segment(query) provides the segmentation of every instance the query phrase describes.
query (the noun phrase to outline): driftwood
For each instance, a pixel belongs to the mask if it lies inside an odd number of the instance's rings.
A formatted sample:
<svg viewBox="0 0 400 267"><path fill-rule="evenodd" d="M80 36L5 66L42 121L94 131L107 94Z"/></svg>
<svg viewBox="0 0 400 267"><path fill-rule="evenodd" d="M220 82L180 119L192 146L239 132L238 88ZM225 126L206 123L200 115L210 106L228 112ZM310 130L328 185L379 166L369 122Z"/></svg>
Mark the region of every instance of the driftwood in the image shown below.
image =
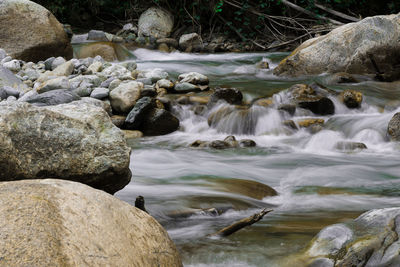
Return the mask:
<svg viewBox="0 0 400 267"><path fill-rule="evenodd" d="M135 207L147 213L148 213L146 209L145 208L145 204L144 197L142 196L138 196L135 201Z"/></svg>
<svg viewBox="0 0 400 267"><path fill-rule="evenodd" d="M225 237L230 235L234 233L247 226L249 226L261 220L265 215L273 210L269 209L271 210L264 209L264 210L249 217L240 220L229 226L224 228L213 234L209 235L210 236L216 236Z"/></svg>
<svg viewBox="0 0 400 267"><path fill-rule="evenodd" d="M224 213L228 210L232 209L232 206L225 206L227 207L207 208L201 209L197 209L182 211L175 212L167 214L167 216L172 218L175 219L182 219L197 215L198 215L218 216Z"/></svg>

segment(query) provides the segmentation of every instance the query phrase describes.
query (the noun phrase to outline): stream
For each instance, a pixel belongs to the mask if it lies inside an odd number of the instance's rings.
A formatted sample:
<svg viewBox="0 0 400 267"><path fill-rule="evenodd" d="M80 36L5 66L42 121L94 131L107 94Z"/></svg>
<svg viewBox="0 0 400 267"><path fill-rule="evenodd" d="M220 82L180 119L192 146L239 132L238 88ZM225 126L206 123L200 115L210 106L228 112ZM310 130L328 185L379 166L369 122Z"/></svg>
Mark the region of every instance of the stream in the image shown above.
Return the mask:
<svg viewBox="0 0 400 267"><path fill-rule="evenodd" d="M272 70L287 53L240 53L206 54L165 53L141 49L133 50L139 70L160 68L170 73L170 78L175 79L181 73L194 71L209 76L211 87L229 85L242 91L247 102L258 97L272 96L276 104L285 100L285 89L296 83L310 83L316 81L334 90L354 89L363 92L364 99L360 109L349 109L332 96L336 112L329 116L318 116L297 112L292 119L321 118L325 120L324 129L314 134L302 129L292 134L283 131L282 121L286 119L283 114L272 108L261 108L254 135L235 135L237 139L253 139L258 147L217 150L209 148L199 149L190 148L190 144L196 140L222 140L232 132L235 125L227 123L223 133L207 126L207 116L199 116L188 108L175 109L175 113L180 119L181 129L169 135L130 140L132 180L125 188L117 193L117 197L134 205L137 195L144 196L147 210L164 226L180 251L185 266L288 266L287 257L301 252L312 238L325 226L353 219L369 209L400 206L400 174L399 170L400 144L389 141L386 135L387 124L395 112L400 112L400 102L395 101L400 95L399 85L369 81L353 84L330 85L328 74L294 80L274 76L271 70L257 69L255 64L263 59L269 62ZM256 181L270 186L278 192L278 196L266 197L260 200L225 189L223 184L233 182L235 178ZM274 210L257 223L225 238L211 238L206 236L236 221L258 212L265 207ZM227 212L219 216L199 214L185 218L173 218L168 214L189 211L195 208L207 208L228 206ZM352 141L364 143L369 149L350 151L341 151L334 148L337 141Z"/></svg>

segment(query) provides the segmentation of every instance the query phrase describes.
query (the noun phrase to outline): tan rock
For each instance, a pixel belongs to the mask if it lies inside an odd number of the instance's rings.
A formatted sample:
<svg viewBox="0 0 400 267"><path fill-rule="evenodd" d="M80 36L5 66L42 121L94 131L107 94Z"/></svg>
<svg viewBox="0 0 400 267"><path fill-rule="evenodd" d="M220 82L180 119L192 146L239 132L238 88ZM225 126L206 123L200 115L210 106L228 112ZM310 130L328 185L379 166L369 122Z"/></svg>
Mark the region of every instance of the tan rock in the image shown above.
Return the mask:
<svg viewBox="0 0 400 267"><path fill-rule="evenodd" d="M177 250L167 233L157 221L146 213L106 193L76 182L50 179L34 180L10 182L4 182L0 184L0 235L0 252L2 256L1 265L6 266L137 266L182 266L181 260Z"/></svg>
<svg viewBox="0 0 400 267"><path fill-rule="evenodd" d="M0 47L4 49L8 54L14 58L20 59L29 62L29 61L36 62L47 59L52 56L61 56L68 58L72 58L72 48L66 33L63 28L62 24L45 8L31 1L25 0L8 0L0 2Z"/></svg>
<svg viewBox="0 0 400 267"><path fill-rule="evenodd" d="M135 139L143 137L143 133L141 131L135 130L123 130L124 135L126 139Z"/></svg>
<svg viewBox="0 0 400 267"><path fill-rule="evenodd" d="M263 98L256 100L253 104L253 105L265 107L269 107L273 105L273 99L271 98Z"/></svg>
<svg viewBox="0 0 400 267"><path fill-rule="evenodd" d="M313 118L311 119L305 119L297 122L299 126L299 127L306 128L307 128L314 125L323 125L325 121L323 120L325 119L319 119Z"/></svg>
<svg viewBox="0 0 400 267"><path fill-rule="evenodd" d="M123 113L128 113L133 107L136 103L140 96L141 91L143 88L143 84L135 81L125 83L121 83L118 87L111 91L109 96L112 108L118 112Z"/></svg>

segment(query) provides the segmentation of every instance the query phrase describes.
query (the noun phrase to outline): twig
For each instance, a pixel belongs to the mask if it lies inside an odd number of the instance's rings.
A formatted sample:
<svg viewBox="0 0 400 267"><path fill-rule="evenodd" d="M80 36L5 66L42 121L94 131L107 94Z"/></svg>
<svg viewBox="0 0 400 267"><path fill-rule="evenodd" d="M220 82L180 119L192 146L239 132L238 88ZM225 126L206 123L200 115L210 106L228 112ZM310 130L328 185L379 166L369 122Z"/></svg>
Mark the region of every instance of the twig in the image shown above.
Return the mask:
<svg viewBox="0 0 400 267"><path fill-rule="evenodd" d="M234 233L247 226L249 226L261 220L265 215L274 210L270 210L264 209L264 210L249 217L243 219L229 226L224 228L213 234L209 235L210 236L218 236L225 237L230 235Z"/></svg>
<svg viewBox="0 0 400 267"><path fill-rule="evenodd" d="M344 19L355 22L357 22L361 20L357 18L352 16L347 15L338 11L336 11L334 10L317 3L315 3L315 6L327 12Z"/></svg>
<svg viewBox="0 0 400 267"><path fill-rule="evenodd" d="M285 0L281 0L282 3L300 12L308 15L314 17L327 21L331 22L331 23L339 25L343 25L343 23L326 17L318 15L297 5L294 4L289 1Z"/></svg>

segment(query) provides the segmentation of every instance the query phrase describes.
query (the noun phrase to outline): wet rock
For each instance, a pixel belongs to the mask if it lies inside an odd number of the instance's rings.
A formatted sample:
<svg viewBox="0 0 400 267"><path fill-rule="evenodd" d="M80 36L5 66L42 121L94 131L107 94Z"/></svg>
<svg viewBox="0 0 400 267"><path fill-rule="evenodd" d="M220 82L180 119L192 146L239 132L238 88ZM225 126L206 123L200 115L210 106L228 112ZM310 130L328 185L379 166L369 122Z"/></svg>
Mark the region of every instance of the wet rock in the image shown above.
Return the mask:
<svg viewBox="0 0 400 267"><path fill-rule="evenodd" d="M317 119L313 118L311 119L307 119L301 120L297 122L299 126L299 127L306 128L307 128L314 125L323 125L325 121L323 120L325 119Z"/></svg>
<svg viewBox="0 0 400 267"><path fill-rule="evenodd" d="M0 13L0 29L2 29L0 41L0 47L4 49L12 58L35 62L46 59L51 56L61 56L68 58L72 58L72 49L67 35L64 30L62 25L57 20L47 9L33 2L24 0L14 0L12 1L2 1L0 4L1 15Z"/></svg>
<svg viewBox="0 0 400 267"><path fill-rule="evenodd" d="M243 97L241 91L235 88L215 88L215 90L210 99L210 104L218 102L220 100L225 100L227 103L232 104L240 105L242 103Z"/></svg>
<svg viewBox="0 0 400 267"><path fill-rule="evenodd" d="M353 221L346 224L338 224L324 228L311 242L304 254L295 260L292 264L314 264L315 261L321 261L321 259L334 259L334 266L397 266L400 261L399 250L400 244L398 238L399 234L400 208L391 208L372 210L363 214Z"/></svg>
<svg viewBox="0 0 400 267"><path fill-rule="evenodd" d="M157 7L152 7L143 12L139 18L138 25L138 36L152 36L156 38L165 38L169 36L172 31L174 24L174 19L172 14L165 10Z"/></svg>
<svg viewBox="0 0 400 267"><path fill-rule="evenodd" d="M200 140L197 140L190 144L190 147L196 147L200 148L207 147L209 146L209 142Z"/></svg>
<svg viewBox="0 0 400 267"><path fill-rule="evenodd" d="M340 95L339 100L340 98L341 102L345 104L348 108L352 109L356 108L360 108L362 103L363 97L362 93L354 90L346 90L340 93Z"/></svg>
<svg viewBox="0 0 400 267"><path fill-rule="evenodd" d="M164 79L168 79L169 76L168 73L161 69L157 68L151 70L140 72L137 78L139 79L141 78L150 79L152 84L155 83L160 80Z"/></svg>
<svg viewBox="0 0 400 267"><path fill-rule="evenodd" d="M208 77L202 74L195 72L192 72L188 73L180 74L178 77L178 81L182 83L190 83L196 85L207 85L209 84L209 80Z"/></svg>
<svg viewBox="0 0 400 267"><path fill-rule="evenodd" d="M150 112L157 107L156 106L155 100L150 97L141 97L136 103L132 110L131 110L126 118L124 125L124 128L132 130L139 130Z"/></svg>
<svg viewBox="0 0 400 267"><path fill-rule="evenodd" d="M141 131L135 130L122 130L124 134L125 139L135 139L143 137L143 133Z"/></svg>
<svg viewBox="0 0 400 267"><path fill-rule="evenodd" d="M230 135L232 136L227 136L223 141L228 143L231 148L237 147L239 146L239 142L236 140L235 136Z"/></svg>
<svg viewBox="0 0 400 267"><path fill-rule="evenodd" d="M163 135L176 131L179 127L179 121L173 114L166 110L162 109L154 109L147 117L141 126L141 130L144 134L148 136Z"/></svg>
<svg viewBox="0 0 400 267"><path fill-rule="evenodd" d="M63 89L58 89L54 90L43 93L33 96L26 100L24 101L30 103L36 106L49 106L63 104L69 103L73 101L80 100L81 98L76 94L71 91Z"/></svg>
<svg viewBox="0 0 400 267"><path fill-rule="evenodd" d="M109 95L109 89L105 88L97 87L99 88L93 88L95 89L91 92L90 97L101 100L102 99L104 99L108 97Z"/></svg>
<svg viewBox="0 0 400 267"><path fill-rule="evenodd" d="M308 98L304 98L298 99L298 106L302 108L307 109L318 115L330 115L334 114L335 110L335 107L333 101L326 97L310 97Z"/></svg>
<svg viewBox="0 0 400 267"><path fill-rule="evenodd" d="M346 24L333 30L327 34L306 41L297 48L274 69L274 74L288 76L312 75L327 72L327 73L346 72L352 74L375 74L376 70L371 63L369 55L373 55L376 62L381 72L386 73L394 71L394 67L400 55L400 45L398 41L398 37L400 30L398 22L400 14L393 15L368 17L356 23L352 23ZM385 51L385 53L380 53L380 51Z"/></svg>
<svg viewBox="0 0 400 267"><path fill-rule="evenodd" d="M1 147L0 154L0 180L5 181L10 180L43 178L50 177L78 181L111 193L115 193L129 183L131 175L129 167L130 149L127 145L121 131L113 125L108 115L102 108L90 103L79 101L47 107L36 107L27 103L17 102L0 102L0 127L5 130L0 132Z"/></svg>
<svg viewBox="0 0 400 267"><path fill-rule="evenodd" d="M153 97L157 96L157 92L156 89L155 89L151 86L144 86L144 87L141 91L141 97Z"/></svg>
<svg viewBox="0 0 400 267"><path fill-rule="evenodd" d="M146 213L106 193L75 182L51 179L22 181L0 183L0 211L2 215L0 219L0 230L3 236L0 241L3 256L2 265L7 266L133 266L182 266L178 251L166 232L156 220Z"/></svg>
<svg viewBox="0 0 400 267"><path fill-rule="evenodd" d="M360 81L350 74L345 72L338 72L340 73L336 73L327 78L326 82L329 84L334 84L351 83L356 83L360 82Z"/></svg>
<svg viewBox="0 0 400 267"><path fill-rule="evenodd" d="M104 41L112 41L108 39L105 32L104 31L94 30L90 30L88 33L87 40Z"/></svg>
<svg viewBox="0 0 400 267"><path fill-rule="evenodd" d="M216 186L218 188L224 191L232 193L236 193L242 195L261 200L266 197L271 196L275 196L279 194L273 188L269 186L256 181L240 179L224 179L218 178L220 179L213 179L212 181Z"/></svg>
<svg viewBox="0 0 400 267"><path fill-rule="evenodd" d="M253 105L265 107L269 107L273 105L273 99L271 98L259 98L261 99L257 99L253 104Z"/></svg>
<svg viewBox="0 0 400 267"><path fill-rule="evenodd" d="M343 142L338 142L335 146L336 149L340 150L344 150L348 151L360 149L367 149L367 146L363 143L357 142L353 142L341 141Z"/></svg>
<svg viewBox="0 0 400 267"><path fill-rule="evenodd" d="M179 42L179 47L184 51L191 47L202 46L203 43L201 37L196 33L192 33L190 34L185 34L180 37Z"/></svg>
<svg viewBox="0 0 400 267"><path fill-rule="evenodd" d="M257 145L256 142L250 139L243 139L239 141L239 145L242 147L255 147Z"/></svg>
<svg viewBox="0 0 400 267"><path fill-rule="evenodd" d="M296 110L296 106L292 104L283 104L278 107L278 110L280 110L284 111L288 113L292 116L295 114Z"/></svg>
<svg viewBox="0 0 400 267"><path fill-rule="evenodd" d="M119 128L122 128L125 122L126 116L118 115L112 115L111 118L112 123Z"/></svg>
<svg viewBox="0 0 400 267"><path fill-rule="evenodd" d="M398 112L392 117L388 124L387 132L389 136L392 141L400 141L400 112Z"/></svg>
<svg viewBox="0 0 400 267"><path fill-rule="evenodd" d="M175 83L174 92L176 93L180 93L182 94L192 92L197 92L201 91L200 87L196 85L189 83L185 82L181 82L176 84Z"/></svg>
<svg viewBox="0 0 400 267"><path fill-rule="evenodd" d="M132 82L122 83L116 88L110 92L109 96L113 110L122 113L127 113L133 108L140 96L141 89L143 88L143 84L135 81L130 81Z"/></svg>
<svg viewBox="0 0 400 267"><path fill-rule="evenodd" d="M209 126L216 129L220 132L231 134L254 134L256 125L259 117L262 113L255 110L244 107L239 106L238 108L231 106L225 106L211 113L208 118L208 122Z"/></svg>
<svg viewBox="0 0 400 267"><path fill-rule="evenodd" d="M158 88L164 88L168 91L172 91L172 90L174 87L174 82L173 84L170 80L164 79L162 79L157 81L156 86Z"/></svg>
<svg viewBox="0 0 400 267"><path fill-rule="evenodd" d="M216 149L224 149L231 148L231 146L229 142L220 140L217 140L213 141L209 143L209 147Z"/></svg>
<svg viewBox="0 0 400 267"><path fill-rule="evenodd" d="M293 120L285 120L287 121L283 121L282 124L287 127L293 130L298 130L298 128L296 124Z"/></svg>
<svg viewBox="0 0 400 267"><path fill-rule="evenodd" d="M264 60L262 60L256 64L256 68L261 69L269 69L269 65L268 61Z"/></svg>

